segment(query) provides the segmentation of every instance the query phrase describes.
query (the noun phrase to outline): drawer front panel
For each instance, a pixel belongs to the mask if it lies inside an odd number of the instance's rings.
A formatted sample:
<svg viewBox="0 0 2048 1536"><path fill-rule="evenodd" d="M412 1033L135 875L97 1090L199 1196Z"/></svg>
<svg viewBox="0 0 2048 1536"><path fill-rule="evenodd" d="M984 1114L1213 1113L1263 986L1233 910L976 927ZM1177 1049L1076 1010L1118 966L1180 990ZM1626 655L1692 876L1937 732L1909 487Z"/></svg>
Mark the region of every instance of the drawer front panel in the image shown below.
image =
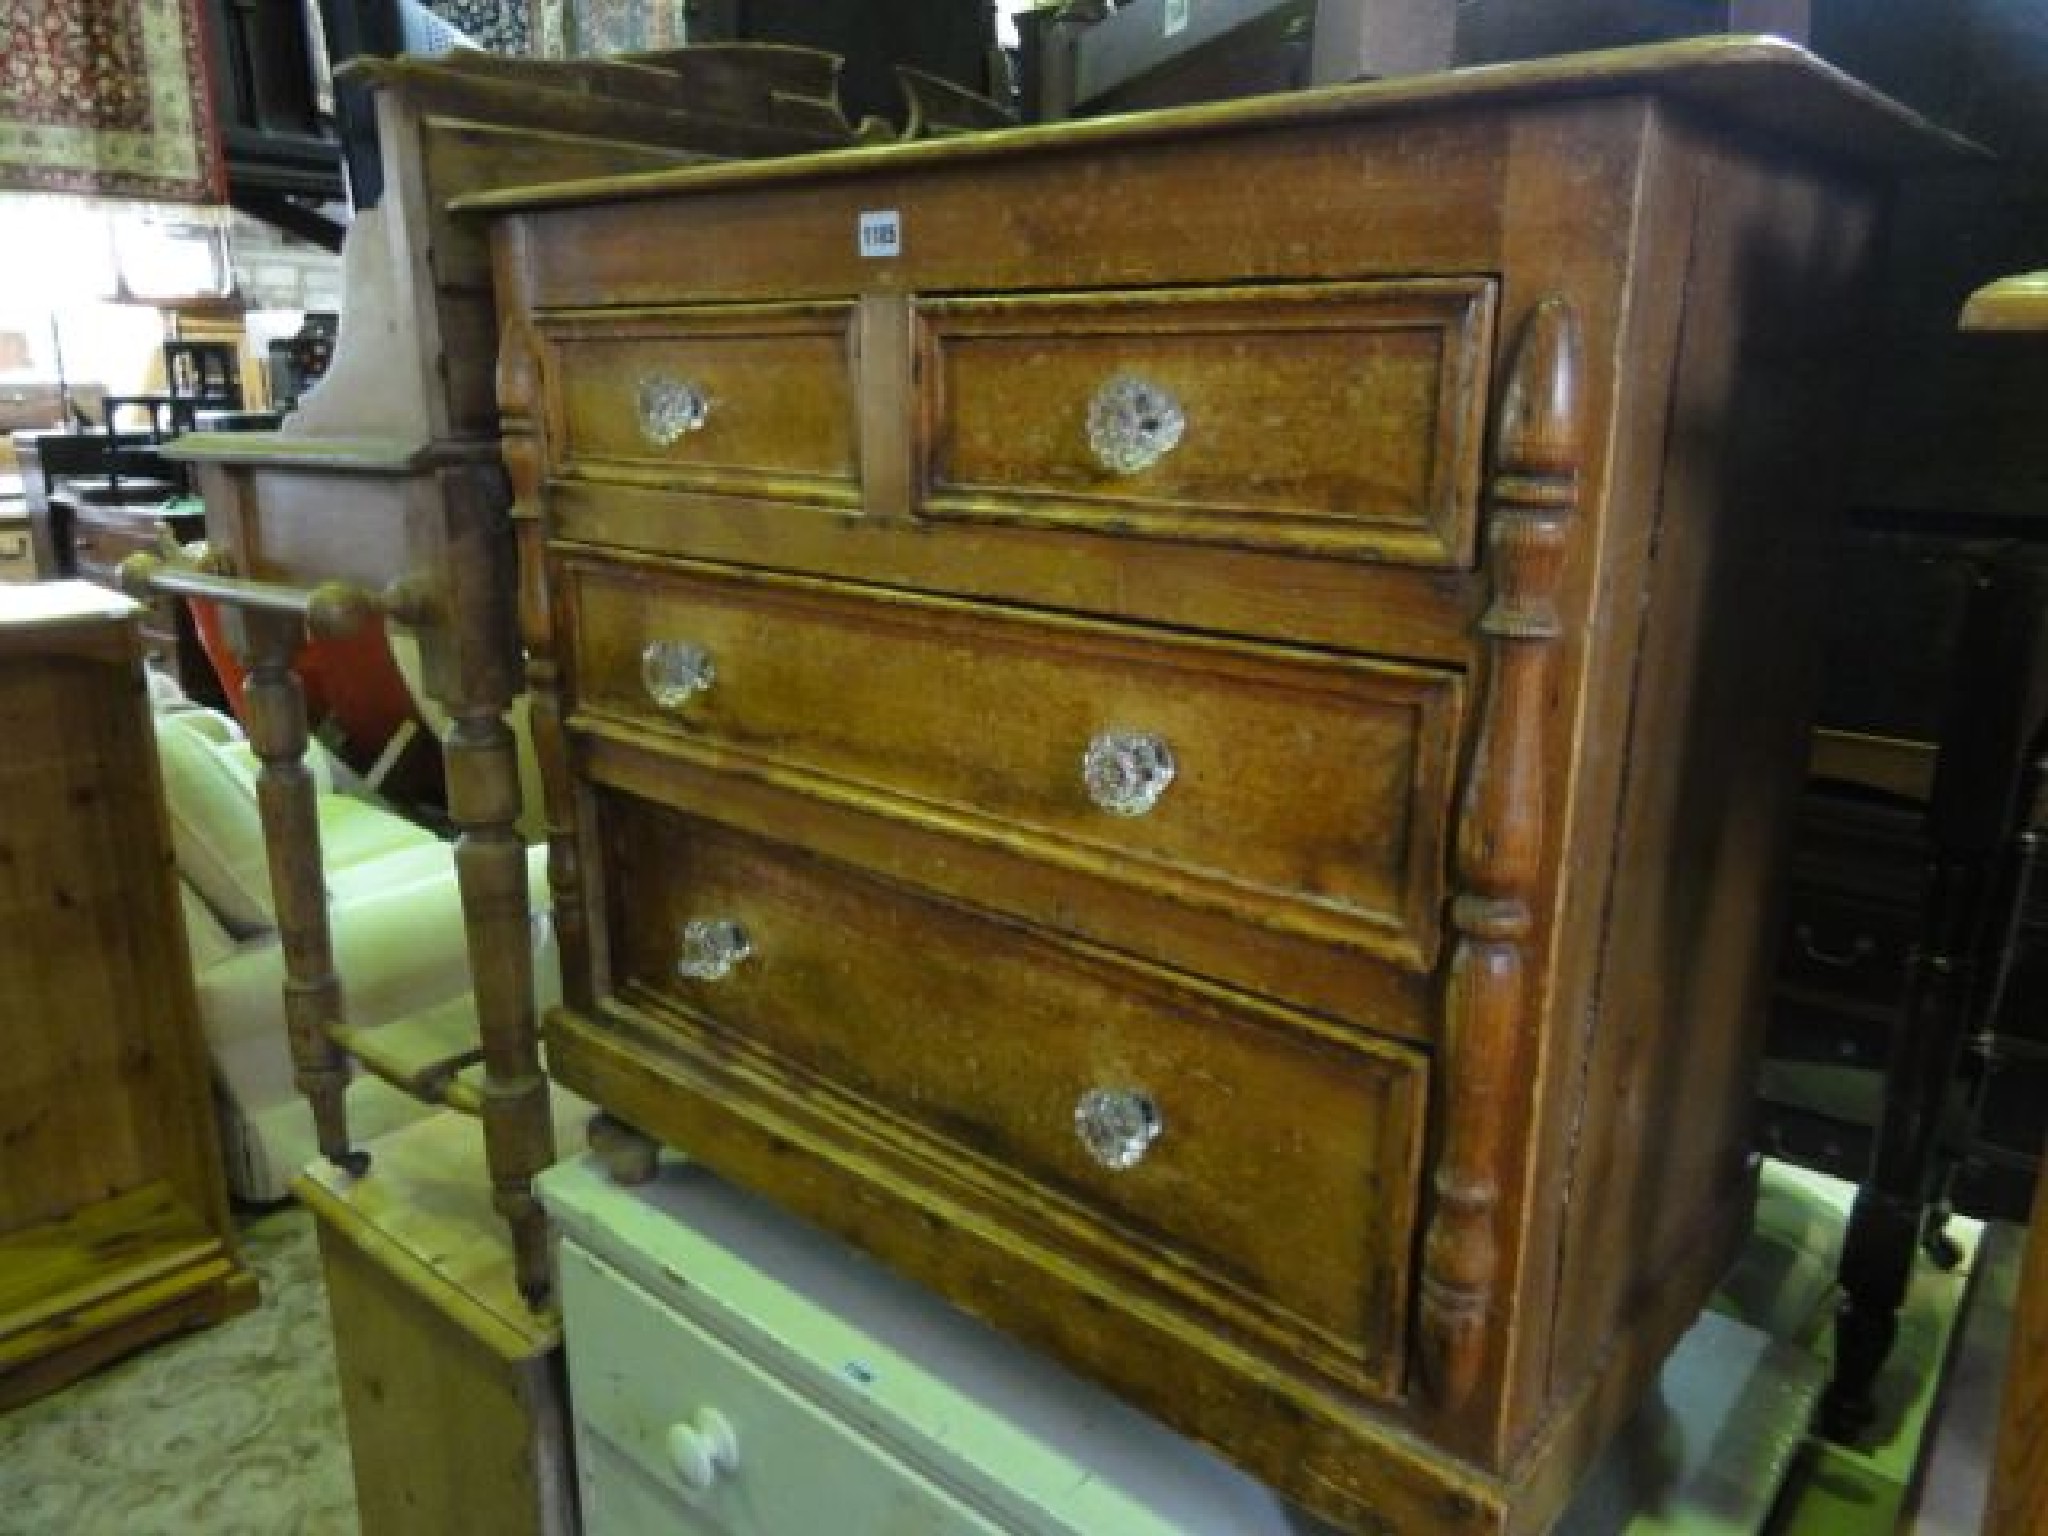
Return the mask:
<svg viewBox="0 0 2048 1536"><path fill-rule="evenodd" d="M1826 1115L1765 1100L1759 1107L1758 1148L1768 1155L1856 1183L1869 1177L1875 1137L1870 1127L1837 1120Z"/></svg>
<svg viewBox="0 0 2048 1536"><path fill-rule="evenodd" d="M1912 908L1866 900L1848 893L1795 886L1780 964L1780 981L1805 992L1876 1005L1894 1004L1902 996L1917 920Z"/></svg>
<svg viewBox="0 0 2048 1536"><path fill-rule="evenodd" d="M561 1270L575 1411L585 1446L595 1439L601 1462L620 1457L643 1484L598 1486L584 1468L586 1523L594 1530L679 1531L707 1535L810 1531L872 1536L913 1530L933 1536L994 1536L998 1529L771 1372L661 1304L639 1286L572 1242L562 1248ZM689 1466L707 1485L693 1488L670 1445L671 1429L682 1429L689 1449L713 1449L722 1427L731 1433L732 1460ZM661 1524L636 1527L620 1520L613 1502L659 1511Z"/></svg>
<svg viewBox="0 0 2048 1536"><path fill-rule="evenodd" d="M708 570L570 563L580 708L672 730L675 751L802 777L821 793L882 803L890 814L966 827L1042 858L1316 938L1364 945L1421 968L1432 958L1460 688L1456 673L1245 643L1221 643L936 600ZM709 661L715 679L670 710L656 708L643 671L648 646Z"/></svg>
<svg viewBox="0 0 2048 1536"><path fill-rule="evenodd" d="M1451 566L1470 562L1493 306L1491 281L1447 280L1224 290L1171 290L1135 295L932 300L919 305L933 420L926 456L925 516L1072 526L1141 537L1305 550Z"/></svg>
<svg viewBox="0 0 2048 1536"><path fill-rule="evenodd" d="M614 988L714 1050L762 1056L820 1092L848 1097L860 1115L947 1171L967 1168L1018 1224L1056 1223L1068 1248L1136 1269L1200 1304L1222 1304L1368 1390L1391 1391L1397 1380L1426 1091L1424 1059L1399 1047L1331 1038L1296 1016L935 901L818 858L610 794L598 801L612 913L610 943Z"/></svg>
<svg viewBox="0 0 2048 1536"><path fill-rule="evenodd" d="M851 505L858 501L858 458L851 340L852 306L841 304L669 310L616 319L558 319L543 327L550 349L550 407L557 473L600 479L645 480L686 491L783 497Z"/></svg>
<svg viewBox="0 0 2048 1536"><path fill-rule="evenodd" d="M2004 957L2005 978L1996 1015L1990 1025L1998 1032L2048 1048L2048 867L2035 873L2031 903L2012 928L2010 946Z"/></svg>
<svg viewBox="0 0 2048 1536"><path fill-rule="evenodd" d="M2048 1101L2048 1052L2016 1042L2000 1042L1992 1061L1975 1060L1973 1064L1981 1079L1974 1088L1981 1096L1974 1133L1979 1140L2023 1159L2039 1159L2042 1150L2043 1104Z"/></svg>
<svg viewBox="0 0 2048 1536"><path fill-rule="evenodd" d="M1772 1001L1764 1053L1770 1059L1882 1070L1887 1061L1894 1022L1882 1017L1870 1017L1780 996Z"/></svg>

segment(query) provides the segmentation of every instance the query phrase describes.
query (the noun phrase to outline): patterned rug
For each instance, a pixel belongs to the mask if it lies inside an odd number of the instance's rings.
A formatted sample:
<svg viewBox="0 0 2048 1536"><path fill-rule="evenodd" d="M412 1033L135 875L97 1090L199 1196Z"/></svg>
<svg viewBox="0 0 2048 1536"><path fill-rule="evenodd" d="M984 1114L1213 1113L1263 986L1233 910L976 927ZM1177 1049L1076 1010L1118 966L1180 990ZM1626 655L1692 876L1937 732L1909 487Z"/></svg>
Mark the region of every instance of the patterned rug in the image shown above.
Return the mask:
<svg viewBox="0 0 2048 1536"><path fill-rule="evenodd" d="M225 186L208 104L209 90L201 39L198 0L0 0L0 188L200 202L220 201Z"/></svg>
<svg viewBox="0 0 2048 1536"><path fill-rule="evenodd" d="M260 1217L242 1230L244 1252L260 1278L262 1305L211 1330L170 1340L0 1419L0 1536L356 1536L355 1502L313 1221L308 1212L292 1207Z"/></svg>

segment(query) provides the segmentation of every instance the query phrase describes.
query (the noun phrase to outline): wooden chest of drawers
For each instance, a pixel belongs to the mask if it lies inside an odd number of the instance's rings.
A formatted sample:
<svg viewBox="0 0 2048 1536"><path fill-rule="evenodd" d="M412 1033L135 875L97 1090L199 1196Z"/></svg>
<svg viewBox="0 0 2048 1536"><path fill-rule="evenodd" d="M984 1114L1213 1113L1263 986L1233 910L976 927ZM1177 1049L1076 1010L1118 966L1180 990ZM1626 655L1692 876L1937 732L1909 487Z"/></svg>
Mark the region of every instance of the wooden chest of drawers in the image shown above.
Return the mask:
<svg viewBox="0 0 2048 1536"><path fill-rule="evenodd" d="M506 449L523 533L526 628L549 793L567 1005L549 1021L552 1067L575 1089L1063 1359L1353 1531L1540 1530L1704 1298L1747 1220L1753 1076L1776 856L1798 772L1811 654L1805 609L1886 167L1946 149L1920 125L1784 44L1724 41L1159 115L494 196Z"/></svg>

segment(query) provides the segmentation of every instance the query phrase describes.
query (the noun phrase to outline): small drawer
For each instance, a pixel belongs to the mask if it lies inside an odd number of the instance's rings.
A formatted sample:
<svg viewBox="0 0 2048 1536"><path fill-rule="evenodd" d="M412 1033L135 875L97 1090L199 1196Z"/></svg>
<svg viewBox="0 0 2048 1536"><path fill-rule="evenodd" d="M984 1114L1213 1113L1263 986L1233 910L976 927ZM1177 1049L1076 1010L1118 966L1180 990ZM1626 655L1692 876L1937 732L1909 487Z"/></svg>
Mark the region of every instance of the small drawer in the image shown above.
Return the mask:
<svg viewBox="0 0 2048 1536"><path fill-rule="evenodd" d="M1871 1127L1838 1120L1812 1111L1767 1101L1760 1105L1758 1149L1768 1155L1859 1184L1869 1176L1876 1135Z"/></svg>
<svg viewBox="0 0 2048 1536"><path fill-rule="evenodd" d="M610 972L617 995L715 1055L745 1057L798 1084L806 1103L837 1102L834 1121L871 1128L945 1176L970 1178L1019 1230L1058 1231L1061 1251L1173 1290L1188 1305L1244 1320L1355 1388L1390 1394L1398 1387L1428 1076L1420 1053L1319 1027L1307 1018L935 900L796 849L607 793L596 806L608 888Z"/></svg>
<svg viewBox="0 0 2048 1536"><path fill-rule="evenodd" d="M1998 1220L2024 1226L2031 1218L2035 1180L2041 1175L2036 1161L1973 1149L1956 1164L1946 1191L1955 1212L1985 1221Z"/></svg>
<svg viewBox="0 0 2048 1536"><path fill-rule="evenodd" d="M1892 1005L1901 999L1916 933L1917 915L1913 909L1838 891L1807 887L1794 887L1779 967L1780 982L1811 994L1874 1005Z"/></svg>
<svg viewBox="0 0 2048 1536"><path fill-rule="evenodd" d="M1930 845L1925 807L1887 797L1847 793L1811 781L1801 797L1793 833L1792 872L1796 885L1857 893L1904 908L1917 908L1924 896Z"/></svg>
<svg viewBox="0 0 2048 1536"><path fill-rule="evenodd" d="M2048 1048L2048 867L2035 876L2034 904L2011 929L2011 947L2005 958L2004 984L1999 995L1998 1015L1990 1024L1999 1034Z"/></svg>
<svg viewBox="0 0 2048 1536"><path fill-rule="evenodd" d="M931 518L1027 523L1190 542L1258 546L1457 567L1471 562L1495 286L1482 278L1077 295L935 299L918 304L932 427L926 447L922 514Z"/></svg>
<svg viewBox="0 0 2048 1536"><path fill-rule="evenodd" d="M2021 1159L2039 1159L2048 1136L2048 1056L2039 1047L2016 1041L1998 1041L1990 1061L1974 1052L1969 1057L1980 1078L1975 1090L1979 1096L1974 1134L1979 1140Z"/></svg>
<svg viewBox="0 0 2048 1536"><path fill-rule="evenodd" d="M670 750L793 782L825 797L1021 848L1030 858L1331 945L1358 946L1421 970L1434 958L1461 682L1457 673L1267 645L1148 633L1134 628L706 567L566 561L577 673L577 707L671 732Z"/></svg>
<svg viewBox="0 0 2048 1536"><path fill-rule="evenodd" d="M547 326L551 434L558 473L597 479L637 480L686 492L768 497L854 505L860 496L851 348L851 305L823 304L664 310L618 318L558 320Z"/></svg>
<svg viewBox="0 0 2048 1536"><path fill-rule="evenodd" d="M1775 1060L1883 1069L1887 1062L1895 1021L1867 1017L1817 1006L1792 998L1779 997L1773 1001L1767 1028L1765 1056Z"/></svg>
<svg viewBox="0 0 2048 1536"><path fill-rule="evenodd" d="M786 1531L872 1536L913 1530L933 1536L995 1536L999 1529L794 1387L784 1376L732 1349L572 1242L563 1244L560 1264L586 1529L594 1536L633 1536L660 1529L733 1536Z"/></svg>

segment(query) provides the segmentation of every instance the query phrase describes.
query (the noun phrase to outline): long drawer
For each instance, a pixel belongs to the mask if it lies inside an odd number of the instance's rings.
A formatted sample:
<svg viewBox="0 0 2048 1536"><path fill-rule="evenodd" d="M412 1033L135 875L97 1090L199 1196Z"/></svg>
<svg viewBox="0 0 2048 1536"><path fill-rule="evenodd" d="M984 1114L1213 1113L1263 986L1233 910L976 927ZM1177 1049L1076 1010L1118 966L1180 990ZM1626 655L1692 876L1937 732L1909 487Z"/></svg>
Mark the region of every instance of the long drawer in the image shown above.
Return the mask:
<svg viewBox="0 0 2048 1536"><path fill-rule="evenodd" d="M1282 647L1206 639L706 567L570 560L563 565L574 628L578 710L659 729L675 751L731 768L796 777L813 790L904 819L971 827L1044 860L1176 901L1344 947L1362 947L1420 970L1433 960L1461 679L1451 672Z"/></svg>
<svg viewBox="0 0 2048 1536"><path fill-rule="evenodd" d="M1059 1222L1064 1248L1172 1287L1184 1300L1246 1320L1356 1387L1382 1393L1396 1389L1416 1211L1428 1068L1420 1053L1323 1031L1305 1017L989 918L776 843L607 792L595 802L609 897L609 967L614 994L705 1050L768 1061L801 1083L803 1097L838 1098L937 1168L976 1168L984 1192L1020 1227Z"/></svg>

